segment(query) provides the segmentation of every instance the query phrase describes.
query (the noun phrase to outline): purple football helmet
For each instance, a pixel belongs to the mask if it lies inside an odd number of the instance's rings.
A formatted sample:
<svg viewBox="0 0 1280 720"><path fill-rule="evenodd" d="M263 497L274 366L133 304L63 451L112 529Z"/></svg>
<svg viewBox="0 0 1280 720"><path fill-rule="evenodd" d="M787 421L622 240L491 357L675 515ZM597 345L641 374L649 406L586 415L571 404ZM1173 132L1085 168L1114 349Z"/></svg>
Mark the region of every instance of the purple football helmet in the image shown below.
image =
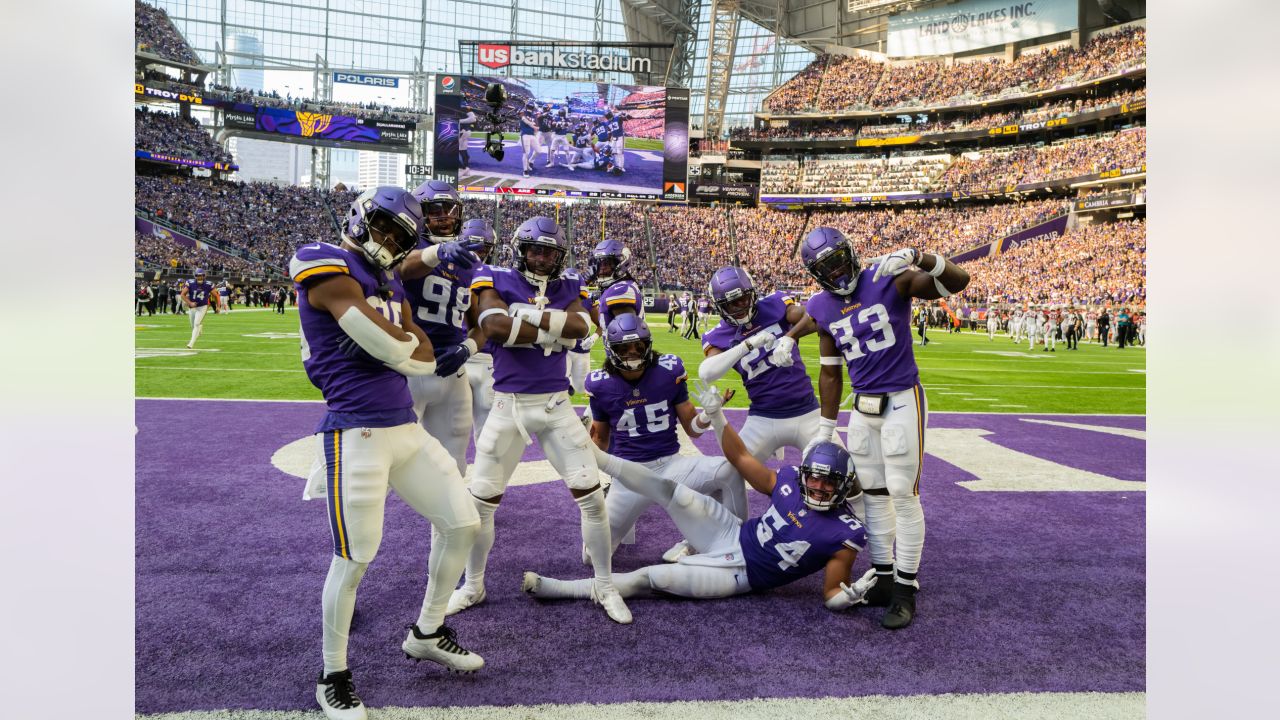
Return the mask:
<svg viewBox="0 0 1280 720"><path fill-rule="evenodd" d="M489 221L483 218L472 218L463 223L459 236L460 240L464 242L479 242L485 244L482 249L475 251L481 262L487 262L492 250L497 246L497 235Z"/></svg>
<svg viewBox="0 0 1280 720"><path fill-rule="evenodd" d="M714 273L709 284L709 293L721 316L731 324L742 326L749 324L756 314L757 293L752 279L745 269L728 265Z"/></svg>
<svg viewBox="0 0 1280 720"><path fill-rule="evenodd" d="M605 239L593 249L590 264L595 283L602 289L607 288L616 282L629 278L624 268L631 255L629 250L620 241L612 239Z"/></svg>
<svg viewBox="0 0 1280 720"><path fill-rule="evenodd" d="M860 270L860 263L847 238L840 230L832 227L818 227L809 233L802 244L801 257L805 268L824 289L837 295L848 296L854 292Z"/></svg>
<svg viewBox="0 0 1280 720"><path fill-rule="evenodd" d="M550 282L560 277L564 269L569 245L568 241L560 227L553 219L543 216L536 216L526 221L516 230L513 240L516 247L515 269L534 285Z"/></svg>
<svg viewBox="0 0 1280 720"><path fill-rule="evenodd" d="M206 274L204 268L196 268L194 271L194 277L202 277Z"/></svg>
<svg viewBox="0 0 1280 720"><path fill-rule="evenodd" d="M421 212L426 221L427 239L436 243L445 242L456 238L462 226L463 208L462 202L454 186L442 180L429 180L413 191L413 197L421 204Z"/></svg>
<svg viewBox="0 0 1280 720"><path fill-rule="evenodd" d="M817 511L827 511L840 506L848 500L857 497L862 491L851 456L846 449L835 443L828 441L817 444L803 457L800 469L800 488L804 503L810 508Z"/></svg>
<svg viewBox="0 0 1280 720"><path fill-rule="evenodd" d="M369 261L382 270L388 270L396 266L415 248L424 229L424 222L420 204L409 192L397 187L385 186L367 190L359 195L351 206L346 223L345 234L363 253Z"/></svg>
<svg viewBox="0 0 1280 720"><path fill-rule="evenodd" d="M604 347L607 361L615 371L631 371L644 369L656 363L657 357L652 348L652 335L644 319L638 315L624 314L614 318L607 326Z"/></svg>

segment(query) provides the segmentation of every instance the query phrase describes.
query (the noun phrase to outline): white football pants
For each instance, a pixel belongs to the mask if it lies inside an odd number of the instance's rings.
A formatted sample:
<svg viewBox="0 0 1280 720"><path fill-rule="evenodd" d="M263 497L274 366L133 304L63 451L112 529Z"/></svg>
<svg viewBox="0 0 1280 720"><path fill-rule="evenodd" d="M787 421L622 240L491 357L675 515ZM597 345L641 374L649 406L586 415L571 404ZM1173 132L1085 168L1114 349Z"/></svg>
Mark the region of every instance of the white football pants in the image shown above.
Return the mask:
<svg viewBox="0 0 1280 720"><path fill-rule="evenodd" d="M455 375L443 378L435 375L415 376L407 378L416 413L423 428L439 442L454 461L461 477L466 474L466 452L472 434L472 391L464 370Z"/></svg>
<svg viewBox="0 0 1280 720"><path fill-rule="evenodd" d="M924 451L924 438L927 419L927 402L923 387L918 384L912 388L891 394L883 416L868 416L853 410L849 416L846 446L852 457L864 494L869 546L874 564L895 563L894 545L897 538L896 564L898 571L917 573L924 541L925 525L919 494L919 483Z"/></svg>
<svg viewBox="0 0 1280 720"><path fill-rule="evenodd" d="M717 500L742 522L749 517L745 482L725 457L672 455L638 464L655 472L661 477ZM607 499L607 504L613 550L615 553L623 537L630 533L640 515L656 501L630 489L625 483L617 482L611 486Z"/></svg>
<svg viewBox="0 0 1280 720"><path fill-rule="evenodd" d="M466 377L471 388L472 404L472 431L473 437L477 442L493 403L494 392L493 387L493 360L491 355L487 353L477 353L468 359L465 365Z"/></svg>
<svg viewBox="0 0 1280 720"><path fill-rule="evenodd" d="M791 418L769 418L750 414L738 433L749 452L757 459L763 462L775 453L781 447L790 446L802 451L817 434L819 430L820 410L815 409L805 414Z"/></svg>
<svg viewBox="0 0 1280 720"><path fill-rule="evenodd" d="M189 344L193 346L198 338L202 333L203 321L209 308L208 304L189 309L188 316L189 322L192 328L192 332Z"/></svg>
<svg viewBox="0 0 1280 720"><path fill-rule="evenodd" d="M319 448L304 498L325 497L334 552L322 595L324 664L327 673L347 668L347 645L357 586L377 552L382 538L384 509L389 486L409 505L432 523L432 541L428 562L429 580L418 622L420 630L430 634L441 624L448 601L462 571L480 523L476 508L443 448L416 423L386 428L354 428L317 434Z"/></svg>

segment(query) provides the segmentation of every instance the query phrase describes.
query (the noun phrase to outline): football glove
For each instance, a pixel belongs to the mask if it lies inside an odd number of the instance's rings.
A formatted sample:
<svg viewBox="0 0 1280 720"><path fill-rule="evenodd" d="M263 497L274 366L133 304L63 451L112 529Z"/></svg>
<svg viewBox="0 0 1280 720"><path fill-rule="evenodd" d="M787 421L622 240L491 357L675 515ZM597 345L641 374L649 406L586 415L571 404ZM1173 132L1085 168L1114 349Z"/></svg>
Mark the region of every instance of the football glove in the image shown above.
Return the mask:
<svg viewBox="0 0 1280 720"><path fill-rule="evenodd" d="M348 358L362 363L366 363L373 366L380 366L384 364L368 352L362 347L352 338L344 333L339 341L338 347L341 353Z"/></svg>
<svg viewBox="0 0 1280 720"><path fill-rule="evenodd" d="M851 585L841 582L840 588L854 605L865 603L865 597L872 587L876 586L877 580L874 568L871 568L859 579Z"/></svg>
<svg viewBox="0 0 1280 720"><path fill-rule="evenodd" d="M877 265L872 279L874 283L884 276L897 276L919 261L921 255L916 249L906 248L894 252L886 256Z"/></svg>
<svg viewBox="0 0 1280 720"><path fill-rule="evenodd" d="M484 247L484 243L475 241L466 242L451 241L438 245L438 257L440 261L453 264L463 269L470 269L479 263L479 258L474 252Z"/></svg>
<svg viewBox="0 0 1280 720"><path fill-rule="evenodd" d="M470 350L462 344L445 348L437 352L435 358L436 364L435 375L442 377L450 377L456 374L470 356Z"/></svg>
<svg viewBox="0 0 1280 720"><path fill-rule="evenodd" d="M773 348L770 355L770 363L775 366L780 367L790 367L793 363L792 351L796 344L793 338L785 335L778 339Z"/></svg>
<svg viewBox="0 0 1280 720"><path fill-rule="evenodd" d="M755 350L761 348L770 348L777 342L777 338L767 331L760 331L744 339L744 342L749 350Z"/></svg>

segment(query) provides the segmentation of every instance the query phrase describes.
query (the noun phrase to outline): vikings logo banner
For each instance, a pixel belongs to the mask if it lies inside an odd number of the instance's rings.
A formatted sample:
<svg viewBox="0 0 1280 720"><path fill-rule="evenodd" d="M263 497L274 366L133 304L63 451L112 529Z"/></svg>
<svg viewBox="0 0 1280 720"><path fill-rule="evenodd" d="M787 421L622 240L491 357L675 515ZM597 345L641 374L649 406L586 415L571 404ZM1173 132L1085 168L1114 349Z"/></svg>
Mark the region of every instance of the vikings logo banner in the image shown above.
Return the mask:
<svg viewBox="0 0 1280 720"><path fill-rule="evenodd" d="M229 109L225 116L228 127L291 135L306 138L350 142L383 143L393 141L385 136L374 126L361 124L354 117L313 112L261 107L237 102L233 109Z"/></svg>
<svg viewBox="0 0 1280 720"><path fill-rule="evenodd" d="M311 137L318 132L323 133L330 125L333 115L298 111L296 114L296 119L300 127L302 136L307 137Z"/></svg>

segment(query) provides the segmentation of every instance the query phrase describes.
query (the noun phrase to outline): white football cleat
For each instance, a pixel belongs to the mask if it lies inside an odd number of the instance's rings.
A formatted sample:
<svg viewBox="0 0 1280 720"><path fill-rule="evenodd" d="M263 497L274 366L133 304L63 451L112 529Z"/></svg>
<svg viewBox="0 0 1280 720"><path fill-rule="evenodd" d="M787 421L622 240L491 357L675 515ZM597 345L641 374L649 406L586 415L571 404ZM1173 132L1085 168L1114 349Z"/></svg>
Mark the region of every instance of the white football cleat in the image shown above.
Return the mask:
<svg viewBox="0 0 1280 720"><path fill-rule="evenodd" d="M462 587L455 589L451 595L446 611L446 616L455 614L470 607L477 605L484 601L486 597L486 592L483 586L476 588L464 584Z"/></svg>
<svg viewBox="0 0 1280 720"><path fill-rule="evenodd" d="M631 624L633 619L632 615L621 595L611 583L603 583L596 581L592 583L591 597L592 601L602 606L610 619L620 624Z"/></svg>
<svg viewBox="0 0 1280 720"><path fill-rule="evenodd" d="M662 561L669 563L677 563L681 557L692 555L693 551L687 540L682 540L674 545L662 555Z"/></svg>
<svg viewBox="0 0 1280 720"><path fill-rule="evenodd" d="M533 595L537 594L540 584L541 576L531 571L526 571L523 575L521 588L522 592Z"/></svg>
<svg viewBox="0 0 1280 720"><path fill-rule="evenodd" d="M368 716L366 708L354 689L350 670L332 672L327 675L322 674L316 686L316 698L323 710L325 717L331 720L367 720Z"/></svg>
<svg viewBox="0 0 1280 720"><path fill-rule="evenodd" d="M429 635L422 634L417 625L413 624L407 637L401 647L409 659L426 660L437 663L454 672L465 673L475 672L485 665L482 657L463 648L456 642L456 634L454 630L442 624L435 632Z"/></svg>

